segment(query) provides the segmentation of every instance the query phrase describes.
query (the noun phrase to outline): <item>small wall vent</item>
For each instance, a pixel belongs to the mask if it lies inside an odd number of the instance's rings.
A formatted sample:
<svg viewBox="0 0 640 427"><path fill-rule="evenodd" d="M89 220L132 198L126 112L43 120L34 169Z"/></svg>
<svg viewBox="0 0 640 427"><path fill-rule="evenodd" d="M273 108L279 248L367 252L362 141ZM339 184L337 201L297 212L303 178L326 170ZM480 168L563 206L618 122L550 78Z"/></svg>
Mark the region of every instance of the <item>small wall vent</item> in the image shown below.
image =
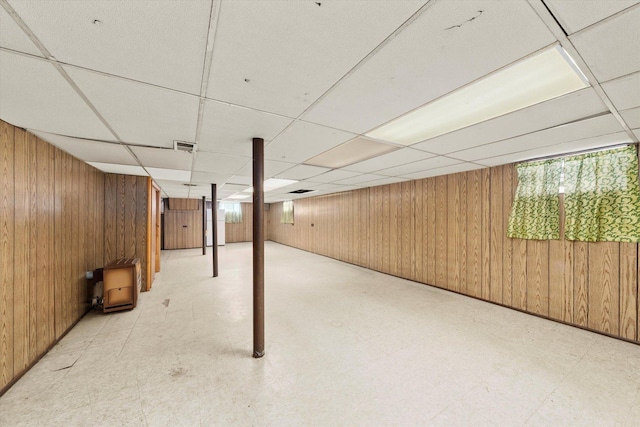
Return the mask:
<svg viewBox="0 0 640 427"><path fill-rule="evenodd" d="M195 151L196 147L196 143L174 140L174 150L179 151L184 151L189 153L193 153Z"/></svg>
<svg viewBox="0 0 640 427"><path fill-rule="evenodd" d="M290 194L302 194L314 191L315 190L298 189L300 190L296 190L294 191L288 193Z"/></svg>

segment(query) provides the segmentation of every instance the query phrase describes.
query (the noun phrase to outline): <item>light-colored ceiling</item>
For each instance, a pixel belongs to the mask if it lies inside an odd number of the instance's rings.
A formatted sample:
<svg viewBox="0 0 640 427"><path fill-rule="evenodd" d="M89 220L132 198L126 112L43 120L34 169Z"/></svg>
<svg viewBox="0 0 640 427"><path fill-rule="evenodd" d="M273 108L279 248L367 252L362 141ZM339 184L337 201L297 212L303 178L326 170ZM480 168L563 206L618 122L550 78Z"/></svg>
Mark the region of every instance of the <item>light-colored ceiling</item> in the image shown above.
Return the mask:
<svg viewBox="0 0 640 427"><path fill-rule="evenodd" d="M545 156L639 141L640 121L640 0L419 0L288 0L109 0L0 0L0 119L29 130L62 149L106 172L151 175L168 197L210 197L211 182L218 185L219 199L244 191L251 185L252 137L265 139L265 178L295 179L300 182L265 193L267 203L470 170ZM303 165L305 161L529 55L559 42L590 80L587 88L339 169ZM174 140L198 143L195 154L173 151ZM305 195L288 194L297 189L315 190Z"/></svg>

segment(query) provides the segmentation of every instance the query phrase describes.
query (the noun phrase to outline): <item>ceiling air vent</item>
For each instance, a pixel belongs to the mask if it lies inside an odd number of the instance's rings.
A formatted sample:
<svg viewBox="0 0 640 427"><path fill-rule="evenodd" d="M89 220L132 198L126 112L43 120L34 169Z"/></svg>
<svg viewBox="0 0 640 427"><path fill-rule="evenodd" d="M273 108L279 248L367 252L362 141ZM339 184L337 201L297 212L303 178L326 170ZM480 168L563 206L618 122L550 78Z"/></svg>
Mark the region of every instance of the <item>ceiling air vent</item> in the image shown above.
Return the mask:
<svg viewBox="0 0 640 427"><path fill-rule="evenodd" d="M194 152L196 147L196 143L174 140L174 150L179 151L184 151L189 153L193 153Z"/></svg>
<svg viewBox="0 0 640 427"><path fill-rule="evenodd" d="M300 190L296 190L294 191L288 193L290 194L302 194L314 191L315 190L298 189Z"/></svg>

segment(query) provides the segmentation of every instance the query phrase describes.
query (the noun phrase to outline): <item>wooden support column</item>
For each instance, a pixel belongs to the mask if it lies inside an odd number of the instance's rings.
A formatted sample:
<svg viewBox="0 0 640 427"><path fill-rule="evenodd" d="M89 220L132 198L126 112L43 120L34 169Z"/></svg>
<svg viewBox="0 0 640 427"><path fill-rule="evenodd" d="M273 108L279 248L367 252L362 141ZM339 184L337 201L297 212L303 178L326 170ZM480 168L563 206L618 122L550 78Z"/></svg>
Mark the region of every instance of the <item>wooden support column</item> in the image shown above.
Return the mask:
<svg viewBox="0 0 640 427"><path fill-rule="evenodd" d="M264 335L264 223L263 219L264 213L264 191L263 187L264 177L264 140L261 138L253 138L253 249L253 329L254 341L253 358L259 358L263 356L265 352Z"/></svg>
<svg viewBox="0 0 640 427"><path fill-rule="evenodd" d="M218 251L217 228L217 184L211 184L212 208L212 229L213 237L212 241L213 271L213 277L218 277Z"/></svg>
<svg viewBox="0 0 640 427"><path fill-rule="evenodd" d="M202 251L202 255L206 255L207 232L207 221L206 202L206 198L204 195L202 198Z"/></svg>

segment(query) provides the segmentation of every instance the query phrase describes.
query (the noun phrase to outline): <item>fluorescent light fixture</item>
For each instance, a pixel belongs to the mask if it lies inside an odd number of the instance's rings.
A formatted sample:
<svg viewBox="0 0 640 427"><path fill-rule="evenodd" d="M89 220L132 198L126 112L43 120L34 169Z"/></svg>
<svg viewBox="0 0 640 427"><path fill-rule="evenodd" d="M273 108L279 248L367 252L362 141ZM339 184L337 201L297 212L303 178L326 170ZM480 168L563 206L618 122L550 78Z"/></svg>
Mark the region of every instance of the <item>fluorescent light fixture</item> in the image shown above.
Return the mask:
<svg viewBox="0 0 640 427"><path fill-rule="evenodd" d="M264 181L263 186L264 192L272 191L278 188L284 187L292 184L298 182L297 180L283 179L274 178L270 178ZM251 187L242 191L252 193L253 191L253 187Z"/></svg>
<svg viewBox="0 0 640 427"><path fill-rule="evenodd" d="M416 109L369 132L365 136L404 145L410 145L521 109L552 99L588 86L588 80L561 46L557 45L526 58Z"/></svg>
<svg viewBox="0 0 640 427"><path fill-rule="evenodd" d="M250 195L246 195L236 194L238 195L233 195L226 197L229 199L234 199L239 200L246 199L251 197Z"/></svg>
<svg viewBox="0 0 640 427"><path fill-rule="evenodd" d="M335 147L308 160L302 163L308 165L324 167L334 169L346 166L382 155L399 149L400 147L391 145L361 137L357 137L345 143Z"/></svg>

